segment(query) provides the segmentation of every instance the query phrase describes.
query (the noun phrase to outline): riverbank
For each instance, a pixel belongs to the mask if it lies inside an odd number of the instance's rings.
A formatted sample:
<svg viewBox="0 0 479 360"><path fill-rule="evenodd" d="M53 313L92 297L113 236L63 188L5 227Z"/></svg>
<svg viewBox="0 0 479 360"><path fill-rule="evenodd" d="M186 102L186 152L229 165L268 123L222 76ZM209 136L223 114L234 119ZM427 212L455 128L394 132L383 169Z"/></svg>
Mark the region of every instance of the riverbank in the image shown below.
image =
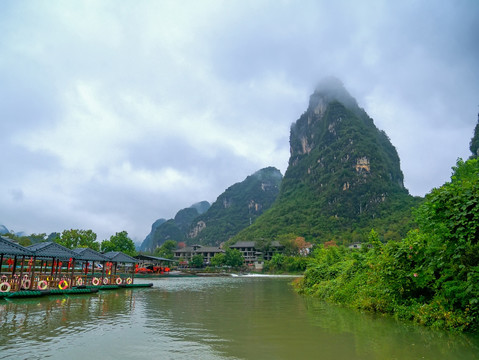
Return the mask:
<svg viewBox="0 0 479 360"><path fill-rule="evenodd" d="M427 194L424 203L414 211L418 229L411 230L405 239L383 243L373 229L369 236L369 243L372 249L363 248L359 251L335 246L317 249L300 285L300 292L317 296L323 299L353 307L383 313L389 313L400 319L408 319L427 326L457 331L479 332L479 159L475 158L465 161L459 159L449 182Z"/></svg>

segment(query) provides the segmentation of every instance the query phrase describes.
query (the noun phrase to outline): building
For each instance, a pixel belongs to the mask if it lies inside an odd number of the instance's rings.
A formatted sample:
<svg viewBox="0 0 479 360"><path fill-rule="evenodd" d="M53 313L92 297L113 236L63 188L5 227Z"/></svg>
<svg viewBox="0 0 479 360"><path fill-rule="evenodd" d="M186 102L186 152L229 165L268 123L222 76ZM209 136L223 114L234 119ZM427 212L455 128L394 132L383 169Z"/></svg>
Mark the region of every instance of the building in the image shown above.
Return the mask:
<svg viewBox="0 0 479 360"><path fill-rule="evenodd" d="M245 260L245 264L253 263L264 260L264 261L268 261L277 253L282 253L285 247L277 241L272 241L265 251L261 251L256 247L256 243L253 241L244 241L242 242L238 242L230 247L230 248L239 250L242 254Z"/></svg>
<svg viewBox="0 0 479 360"><path fill-rule="evenodd" d="M175 255L174 253L175 259L180 259L180 265L186 265L195 255L199 255L203 256L203 261L205 265L209 265L211 260L216 254L221 253L225 251L217 247L211 247L199 245L192 245L187 247L180 249L175 250ZM181 259L185 263L181 264Z"/></svg>
<svg viewBox="0 0 479 360"><path fill-rule="evenodd" d="M355 242L351 244L347 247L350 249L361 249L364 245L369 248L372 248L372 245L370 244L364 244L360 242Z"/></svg>

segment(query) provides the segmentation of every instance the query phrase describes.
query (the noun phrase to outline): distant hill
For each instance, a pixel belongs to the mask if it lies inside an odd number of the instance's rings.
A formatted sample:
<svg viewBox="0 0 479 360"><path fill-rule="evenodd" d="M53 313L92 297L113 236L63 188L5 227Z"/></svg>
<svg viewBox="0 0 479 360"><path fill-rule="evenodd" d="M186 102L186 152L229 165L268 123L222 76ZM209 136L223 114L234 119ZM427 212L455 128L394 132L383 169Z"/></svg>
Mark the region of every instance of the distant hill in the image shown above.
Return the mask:
<svg viewBox="0 0 479 360"><path fill-rule="evenodd" d="M251 226L241 232L232 240L272 239L283 234L292 234L305 237L310 241L322 242L333 239L345 243L363 239L373 226L386 239L399 239L411 228L412 215L409 209L421 199L411 197L405 188L398 154L385 132L377 129L373 121L346 90L339 80L331 78L321 82L311 96L308 108L291 127L290 136L290 157L288 167L281 185L281 190L277 200L270 209Z"/></svg>
<svg viewBox="0 0 479 360"><path fill-rule="evenodd" d="M194 204L188 208L183 209L177 212L174 219L167 220L162 218L155 221L153 224L150 232L139 247L139 251L153 251L160 246L166 241L171 239L178 242L186 240L185 236L188 229L194 219L209 209L211 203L205 201Z"/></svg>
<svg viewBox="0 0 479 360"><path fill-rule="evenodd" d="M262 214L271 207L278 195L280 186L282 179L282 175L280 171L273 167L268 167L260 170L249 176L244 181L235 184L226 189L203 215L198 216L191 225L187 235L187 242L209 245L217 245L228 240L237 233L251 224Z"/></svg>
<svg viewBox="0 0 479 360"><path fill-rule="evenodd" d="M4 225L0 225L0 234L5 234L10 232Z"/></svg>
<svg viewBox="0 0 479 360"><path fill-rule="evenodd" d="M190 244L197 243L208 245L217 245L226 241L251 224L273 204L278 195L282 177L281 172L273 166L260 170L249 176L243 181L232 185L221 194L212 205L205 201L195 204L188 208L178 211L174 219L162 219L154 223L151 231L140 246L140 251L153 251L167 240L183 241Z"/></svg>

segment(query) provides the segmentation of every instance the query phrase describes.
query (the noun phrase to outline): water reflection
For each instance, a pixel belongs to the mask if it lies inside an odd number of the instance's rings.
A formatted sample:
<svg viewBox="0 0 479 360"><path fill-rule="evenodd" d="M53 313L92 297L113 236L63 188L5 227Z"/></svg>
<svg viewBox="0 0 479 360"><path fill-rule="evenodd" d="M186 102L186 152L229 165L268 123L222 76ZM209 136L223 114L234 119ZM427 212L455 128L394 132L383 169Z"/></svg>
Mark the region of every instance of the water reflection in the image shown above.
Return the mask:
<svg viewBox="0 0 479 360"><path fill-rule="evenodd" d="M381 315L373 315L369 313L362 313L339 307L335 307L334 311L330 311L332 306L311 298L305 298L304 302L309 314L309 321L312 326L320 327L325 331L334 334L353 334L355 347L359 357L371 359L406 359L411 358L424 359L477 359L479 354L479 339L475 336L464 334L457 334L434 330L407 322L397 321L390 317Z"/></svg>
<svg viewBox="0 0 479 360"><path fill-rule="evenodd" d="M450 334L395 321L389 318L372 316L325 304L314 299L301 297L295 293L289 284L292 279L238 278L157 279L152 289L128 289L100 292L94 295L76 295L64 298L55 297L24 300L0 301L0 358L10 359L64 359L83 359L87 350L94 358L111 359L142 359L156 357L163 359L407 359L415 358L436 359L475 359L479 353L478 337Z"/></svg>

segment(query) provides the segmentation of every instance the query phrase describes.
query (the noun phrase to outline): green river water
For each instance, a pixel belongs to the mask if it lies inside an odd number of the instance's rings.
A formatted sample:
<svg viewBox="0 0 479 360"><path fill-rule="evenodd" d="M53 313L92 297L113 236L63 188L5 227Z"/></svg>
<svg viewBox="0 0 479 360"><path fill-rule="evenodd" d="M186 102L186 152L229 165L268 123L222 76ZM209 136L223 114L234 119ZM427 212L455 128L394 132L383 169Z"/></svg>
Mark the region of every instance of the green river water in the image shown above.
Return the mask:
<svg viewBox="0 0 479 360"><path fill-rule="evenodd" d="M140 280L135 282L153 282L154 286L149 288L102 291L97 294L19 300L0 300L0 359L261 359L479 359L479 337L475 335L453 334L402 322L387 317L361 313L298 295L291 286L292 278L272 277L246 277L199 277Z"/></svg>

